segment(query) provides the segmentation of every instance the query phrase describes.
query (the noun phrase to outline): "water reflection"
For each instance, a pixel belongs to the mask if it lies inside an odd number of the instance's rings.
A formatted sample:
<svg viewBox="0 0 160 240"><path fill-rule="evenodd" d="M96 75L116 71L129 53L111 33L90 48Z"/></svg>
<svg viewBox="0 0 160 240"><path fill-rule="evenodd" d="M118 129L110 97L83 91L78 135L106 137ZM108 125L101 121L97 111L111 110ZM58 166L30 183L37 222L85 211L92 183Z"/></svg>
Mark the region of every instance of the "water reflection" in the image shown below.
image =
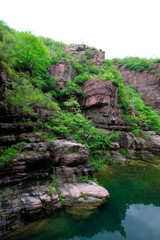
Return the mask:
<svg viewBox="0 0 160 240"><path fill-rule="evenodd" d="M160 237L160 208L158 207L153 206L152 204L150 205L145 206L142 204L136 204L130 206L126 213L126 217L124 221L122 221L122 223L127 233L127 238L131 240L140 239L153 239L153 240L157 237ZM133 237L133 225L135 230Z"/></svg>
<svg viewBox="0 0 160 240"><path fill-rule="evenodd" d="M160 158L155 158L155 161L131 161L125 166L113 166L106 172L95 174L101 184L108 189L111 195L110 201L97 209L93 210L87 215L84 209L78 209L79 213L75 211L62 211L58 212L52 217L40 220L27 226L21 231L17 231L17 233L7 238L7 240L83 240L87 239L94 240L104 239L111 240L121 240L125 239L130 240L151 240L160 239L160 229L159 225L160 221Z"/></svg>

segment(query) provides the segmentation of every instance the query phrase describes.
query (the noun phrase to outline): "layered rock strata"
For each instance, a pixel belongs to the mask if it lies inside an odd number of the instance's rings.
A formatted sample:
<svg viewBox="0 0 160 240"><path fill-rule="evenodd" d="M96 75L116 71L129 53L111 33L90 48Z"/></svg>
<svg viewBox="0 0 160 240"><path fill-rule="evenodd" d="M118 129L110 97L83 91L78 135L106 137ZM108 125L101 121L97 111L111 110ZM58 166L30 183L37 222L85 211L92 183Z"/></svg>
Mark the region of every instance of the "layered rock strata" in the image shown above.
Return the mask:
<svg viewBox="0 0 160 240"><path fill-rule="evenodd" d="M123 117L122 117L120 108L117 108L116 106L118 102L117 84L108 81L104 81L100 79L91 79L83 84L82 88L84 93L83 98L82 96L81 104L84 108L86 114L89 120L91 120L97 128L107 129L122 130L128 130L129 128L125 123Z"/></svg>
<svg viewBox="0 0 160 240"><path fill-rule="evenodd" d="M92 178L92 173L89 161L88 160L88 154L84 146L73 141L59 140L55 140L48 146L45 142L41 134L33 134L33 130L36 124L28 124L0 123L0 136L1 148L5 148L14 144L22 142L26 142L23 151L16 156L8 164L0 165L0 236L2 236L9 233L15 229L19 228L28 222L41 217L47 214L53 213L56 209L79 204L97 204L97 206L102 203L109 197L108 191L91 181L86 180L90 177ZM86 183L82 183L85 179Z"/></svg>
<svg viewBox="0 0 160 240"><path fill-rule="evenodd" d="M146 142L143 138L137 138L133 133L129 132L122 132L121 135L119 142L120 140L120 146L124 149L130 154L130 158L147 159L152 159L151 153L149 152L149 148Z"/></svg>
<svg viewBox="0 0 160 240"><path fill-rule="evenodd" d="M97 128L102 129L106 131L115 130L121 135L118 145L112 146L110 152L111 158L114 162L121 163L125 163L125 158L121 156L120 151L119 153L119 148L123 148L129 153L131 158L150 159L151 157L150 151L154 153L157 152L158 154L158 150L153 150L160 148L156 144L156 139L160 139L157 137L152 137L152 143L149 144L156 147L151 148L146 141L142 138L137 138L133 133L129 132L130 128L125 122L122 116L121 111L117 106L118 101L117 84L112 83L108 81L103 81L100 79L91 79L83 84L82 89L83 87L84 94L81 100L81 105L83 106L85 114L87 115L88 119L92 121ZM131 109L133 116L134 114L134 109ZM103 154L100 153L104 159Z"/></svg>
<svg viewBox="0 0 160 240"><path fill-rule="evenodd" d="M139 92L143 99L146 104L146 105L150 106L153 110L160 110L160 75L159 77L160 71L160 63L156 63L157 70L156 68L157 74L152 74L147 71L137 72L139 71L132 71L128 69L121 65L115 63L115 65L120 72L123 77L124 77L124 82L123 80L124 85L132 84L137 86L137 91Z"/></svg>

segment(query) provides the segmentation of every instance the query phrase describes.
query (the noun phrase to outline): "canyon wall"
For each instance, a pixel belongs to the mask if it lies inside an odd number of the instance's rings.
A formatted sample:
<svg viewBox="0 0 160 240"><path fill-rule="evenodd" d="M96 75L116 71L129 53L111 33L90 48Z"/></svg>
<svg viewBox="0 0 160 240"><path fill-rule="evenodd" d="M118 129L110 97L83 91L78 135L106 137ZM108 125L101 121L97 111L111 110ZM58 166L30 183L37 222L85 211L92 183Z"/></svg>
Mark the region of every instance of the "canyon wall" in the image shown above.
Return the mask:
<svg viewBox="0 0 160 240"><path fill-rule="evenodd" d="M39 116L45 116L45 111L37 106L37 115L35 119L29 123L15 123L14 120L18 118L13 114L11 109L0 106L1 113L0 120L0 142L2 150L20 143L25 143L23 150L15 157L10 162L0 166L0 237L22 226L28 222L55 211L66 206L70 206L80 204L94 204L99 205L109 198L109 194L107 190L99 186L91 180L93 176L89 159L88 153L83 145L79 144L72 140L62 139L56 139L49 143L47 141L40 132L37 120ZM104 131L110 134L112 130L120 136L118 142L112 142L108 151L113 163L124 163L127 159L119 152L122 148L126 150L132 158L138 158L147 159L151 158L150 152L155 153L160 153L160 136L153 132L145 131L149 136L148 141L137 137L130 131L130 127L124 119L120 108L117 107L118 99L118 84L94 78L80 85L84 93L78 100L84 113L100 131ZM138 73L127 70L123 67L117 66L121 73L125 78L124 83L136 84L139 91L142 93L145 100L153 109L159 109L160 107L158 76L153 75L146 72ZM51 65L48 69L49 74L57 81L57 86L63 90L66 86L65 80L69 80L73 81L77 73L73 66L72 60L61 59L58 63ZM83 55L102 69L104 61L104 52L91 48L87 53L85 45L75 45L62 48L79 61L79 55ZM0 84L3 90L4 96L7 90L4 83L7 81L7 74L4 68L0 67ZM107 162L106 152L99 148L99 154L103 160ZM134 117L134 108L130 110Z"/></svg>

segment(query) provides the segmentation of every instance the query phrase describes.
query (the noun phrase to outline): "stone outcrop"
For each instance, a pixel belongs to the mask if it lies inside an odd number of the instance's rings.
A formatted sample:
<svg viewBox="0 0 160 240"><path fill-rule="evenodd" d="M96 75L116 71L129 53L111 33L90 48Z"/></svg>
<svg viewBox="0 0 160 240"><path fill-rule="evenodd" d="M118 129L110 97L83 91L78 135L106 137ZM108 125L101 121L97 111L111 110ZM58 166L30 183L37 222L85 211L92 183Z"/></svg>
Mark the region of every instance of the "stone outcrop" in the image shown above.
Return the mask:
<svg viewBox="0 0 160 240"><path fill-rule="evenodd" d="M120 142L120 146L124 149L129 153L130 153L130 158L147 159L151 159L152 157L149 151L149 149L147 145L145 140L142 138L137 138L133 133L129 132L123 132L121 133Z"/></svg>
<svg viewBox="0 0 160 240"><path fill-rule="evenodd" d="M106 53L101 50L98 51L96 48L92 47L87 47L86 45L82 44L83 45L79 45L65 46L63 47L66 52L70 54L71 54L72 57L77 57L77 59L79 55L83 55L84 56L88 59L90 60L95 64L100 67L102 67L104 63L105 54Z"/></svg>
<svg viewBox="0 0 160 240"><path fill-rule="evenodd" d="M55 81L58 87L63 90L67 85L68 84L64 81L67 80L75 81L74 80L74 79L77 75L77 73L75 69L73 67L73 63L71 59L68 59L62 58L59 62L55 64L51 64L49 68L48 67L48 72L52 78L53 76ZM100 50L99 52L96 48L89 48L84 45L73 45L71 46L62 46L64 50L68 53L73 57L74 57L76 61L79 61L81 55L85 56L88 60L92 61L92 63L98 65L96 66L102 67L104 63L104 52ZM86 51L88 50L89 52Z"/></svg>
<svg viewBox="0 0 160 240"><path fill-rule="evenodd" d="M147 71L137 72L139 71L132 71L128 69L123 66L119 65L115 63L115 65L118 69L123 77L124 77L124 82L123 80L124 85L133 84L137 86L137 89L146 104L146 105L150 106L153 110L160 110L160 76L157 74L151 74ZM155 64L157 68L156 70L160 75L160 63L157 63Z"/></svg>
<svg viewBox="0 0 160 240"><path fill-rule="evenodd" d="M83 145L77 143L73 141L59 140L54 140L50 145L50 151L54 153L51 157L51 163L53 166L53 173L63 182L71 182L75 181L79 178L83 177L84 176L88 176L92 177L92 173L90 165L90 163L88 160L88 153Z"/></svg>
<svg viewBox="0 0 160 240"><path fill-rule="evenodd" d="M69 183L62 185L64 186L60 188L62 193L62 197L64 198L64 203L66 206L70 206L74 204L91 204L95 203L97 204L101 204L101 200L102 198L106 199L109 198L109 194L107 190L102 187L99 186L95 183L91 181L86 182L88 183L67 184Z"/></svg>
<svg viewBox="0 0 160 240"><path fill-rule="evenodd" d="M72 184L70 183L66 183L60 186L56 185L55 186L51 183L37 181L37 183L35 182L25 184L13 186L9 188L5 188L0 190L1 195L0 205L1 213L0 220L0 236L6 235L10 232L23 226L26 222L32 221L45 215L53 213L55 210L70 206L83 204L93 204L100 205L104 200L109 198L109 192L92 181L88 181L88 183L77 183Z"/></svg>
<svg viewBox="0 0 160 240"><path fill-rule="evenodd" d="M21 227L28 222L54 212L57 209L74 205L87 204L94 204L98 205L102 204L109 195L108 191L93 182L86 179L92 178L92 173L90 163L88 160L88 153L83 145L79 144L74 141L60 140L53 140L48 147L42 135L33 133L36 126L34 123L30 124L2 123L0 125L0 136L1 148L4 149L9 146L14 147L12 146L18 143L25 142L22 152L17 155L9 163L4 165L0 164L0 236L7 234L16 229Z"/></svg>
<svg viewBox="0 0 160 240"><path fill-rule="evenodd" d="M73 81L74 77L77 75L76 71L72 66L72 60L63 58L61 61L55 64L50 65L49 69L48 67L48 72L52 78L53 76L56 81L57 85L60 89L64 89L67 86L65 80L69 80Z"/></svg>
<svg viewBox="0 0 160 240"><path fill-rule="evenodd" d="M100 79L93 79L84 83L82 87L84 92L84 94L81 100L81 105L83 106L85 114L87 115L88 119L92 121L97 128L102 129L109 132L109 130L113 129L119 132L121 137L118 145L112 146L110 152L110 156L113 162L118 163L123 163L127 160L123 157L122 157L118 150L119 148L123 148L129 153L131 158L147 159L151 159L151 153L150 155L149 150L152 152L156 152L150 148L143 138L137 138L133 133L129 132L130 127L126 125L122 116L120 109L116 107L118 101L117 84L112 83L108 81L103 81ZM134 117L134 108L132 106L131 112ZM154 145L156 140L152 140L152 145ZM102 153L99 154L102 155L102 159L104 158L103 155L106 155ZM108 163L107 159L104 160ZM159 147L155 147L155 149Z"/></svg>
<svg viewBox="0 0 160 240"><path fill-rule="evenodd" d="M104 81L100 79L91 79L83 84L82 88L84 92L83 99L82 97L81 104L84 108L85 114L87 115L88 119L92 121L97 128L107 129L122 130L128 130L129 128L124 122L123 118L121 115L121 109L116 107L118 101L117 84L109 82L110 81Z"/></svg>
<svg viewBox="0 0 160 240"><path fill-rule="evenodd" d="M153 131L146 131L147 136L148 134L148 140L147 138L149 149L150 151L155 154L160 154L160 135L158 135Z"/></svg>

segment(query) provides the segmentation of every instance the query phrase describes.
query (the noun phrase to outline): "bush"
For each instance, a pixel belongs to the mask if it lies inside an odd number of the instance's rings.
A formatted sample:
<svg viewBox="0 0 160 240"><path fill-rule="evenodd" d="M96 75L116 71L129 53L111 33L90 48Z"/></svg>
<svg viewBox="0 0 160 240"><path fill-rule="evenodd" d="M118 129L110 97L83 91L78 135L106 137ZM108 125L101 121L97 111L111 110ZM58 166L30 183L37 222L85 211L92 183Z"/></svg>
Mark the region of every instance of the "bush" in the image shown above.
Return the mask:
<svg viewBox="0 0 160 240"><path fill-rule="evenodd" d="M0 149L0 163L1 165L5 165L12 160L20 153L22 152L24 147L26 144L25 142L21 142L19 143L18 143L12 147L8 147L7 149Z"/></svg>
<svg viewBox="0 0 160 240"><path fill-rule="evenodd" d="M157 112L153 111L150 107L146 106L145 105L138 92L136 91L135 86L129 85L128 84L125 88L126 92L127 95L130 100L134 105L135 109L136 118L138 121L140 125L146 124L149 128L149 129L154 131L158 133L160 133L160 120L158 115Z"/></svg>
<svg viewBox="0 0 160 240"><path fill-rule="evenodd" d="M32 76L40 76L45 73L46 73L50 63L50 60L48 48L44 45L43 41L38 38L30 33L28 32L21 32L17 34L18 38L17 49L15 65L14 68L20 72L28 72Z"/></svg>
<svg viewBox="0 0 160 240"><path fill-rule="evenodd" d="M154 70L156 68L154 64L154 62L157 60L143 58L135 57L126 57L122 59L113 59L113 62L116 62L120 64L121 65L122 65L131 70L137 71L141 72L146 70L149 71Z"/></svg>
<svg viewBox="0 0 160 240"><path fill-rule="evenodd" d="M3 104L14 106L13 110L19 114L26 115L34 115L36 114L35 109L37 106L44 108L47 112L47 109L57 110L59 109L58 104L53 101L50 93L43 93L40 89L36 88L32 85L28 79L19 79L15 81L10 83L12 89L8 89L7 96L6 96Z"/></svg>

